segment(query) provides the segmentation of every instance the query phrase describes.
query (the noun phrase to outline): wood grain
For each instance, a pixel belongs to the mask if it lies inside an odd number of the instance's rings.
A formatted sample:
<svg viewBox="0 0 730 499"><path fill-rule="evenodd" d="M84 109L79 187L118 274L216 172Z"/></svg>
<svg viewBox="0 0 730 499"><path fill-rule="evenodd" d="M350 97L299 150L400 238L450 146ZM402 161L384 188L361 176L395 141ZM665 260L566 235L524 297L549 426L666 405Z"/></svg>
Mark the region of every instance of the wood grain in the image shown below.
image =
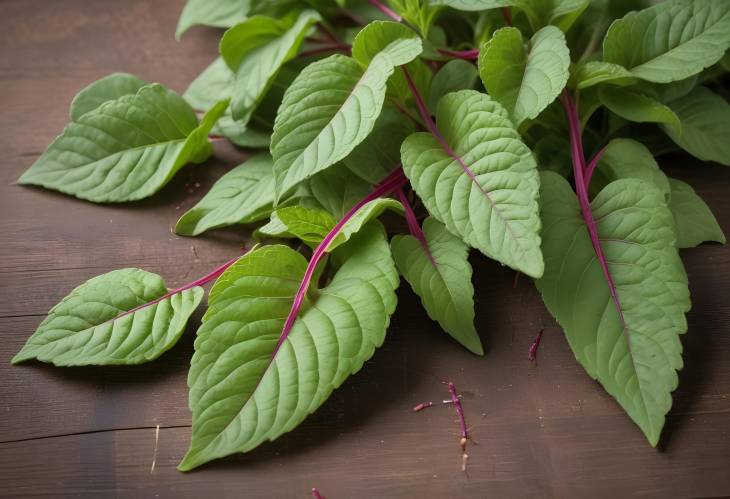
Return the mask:
<svg viewBox="0 0 730 499"><path fill-rule="evenodd" d="M59 369L35 363L13 367L8 363L51 306L78 283L113 268L137 266L162 274L170 286L179 285L243 251L249 232L244 228L226 229L195 240L175 236L169 230L181 213L198 199L214 181L244 157L242 152L218 143L214 160L184 170L154 199L128 205L97 206L44 190L14 186L14 181L66 124L69 100L79 88L112 71L128 71L180 91L214 58L219 32L195 28L178 44L172 37L182 1L3 0L0 4L0 148L3 152L0 171L0 335L0 495L7 497L306 497L314 485L329 499L391 497L705 497L730 496L730 305L730 254L726 246L710 245L683 252L694 298L685 345L685 366L659 450L653 450L615 402L576 363L559 328L549 316L531 282L523 276L513 289L513 272L483 258L474 256L478 328L488 352L484 358L472 356L449 340L424 314L407 286L400 287L400 303L384 347L315 414L294 432L245 456L227 458L186 475L174 470L185 450L190 434L185 379L199 310L181 343L155 363L136 367ZM679 156L663 160L662 167L691 184L708 200L725 230L730 230L730 170ZM412 413L415 403L446 397L445 380L452 380L464 394L464 409L474 437L468 475L461 473L456 416L448 406ZM527 362L528 345L541 327L546 328L537 363ZM155 455L155 425L161 427Z"/></svg>

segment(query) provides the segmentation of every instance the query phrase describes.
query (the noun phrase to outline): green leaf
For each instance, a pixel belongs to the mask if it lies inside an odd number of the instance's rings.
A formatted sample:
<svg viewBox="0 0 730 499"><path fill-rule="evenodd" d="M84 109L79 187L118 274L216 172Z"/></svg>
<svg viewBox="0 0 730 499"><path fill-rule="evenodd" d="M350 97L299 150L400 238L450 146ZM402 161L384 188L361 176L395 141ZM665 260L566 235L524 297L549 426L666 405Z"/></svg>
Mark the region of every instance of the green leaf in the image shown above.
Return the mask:
<svg viewBox="0 0 730 499"><path fill-rule="evenodd" d="M581 63L574 65L571 69L570 86L579 90L585 89L603 83L609 83L615 85L627 85L635 83L636 79L630 71L619 65L601 61L588 61L590 62Z"/></svg>
<svg viewBox="0 0 730 499"><path fill-rule="evenodd" d="M545 275L536 283L545 303L564 330L572 351L591 377L599 381L643 431L653 447L657 444L666 414L672 404L671 393L678 384L677 370L682 367L682 347L679 337L687 328L685 313L691 308L687 280L676 246L672 216L664 201L664 195L650 183L635 179L623 179L610 183L594 199L591 204L601 245L615 286L620 312L611 296L609 288L595 253L574 192L566 180L550 171L542 174L541 203L543 226L543 252L545 256Z"/></svg>
<svg viewBox="0 0 730 499"><path fill-rule="evenodd" d="M688 248L695 247L705 242L712 241L725 244L727 239L707 204L695 192L689 184L676 179L670 178L669 183L671 190L669 206L675 221L677 238L677 244L679 248Z"/></svg>
<svg viewBox="0 0 730 499"><path fill-rule="evenodd" d="M479 62L479 73L489 94L503 105L510 112L517 127L527 119L534 119L557 97L565 86L569 76L570 55L563 32L553 26L548 26L538 31L532 38L529 52L525 52L524 43L520 31L515 28L504 28L496 31L492 39L484 45L480 53Z"/></svg>
<svg viewBox="0 0 730 499"><path fill-rule="evenodd" d="M342 218L354 205L371 192L372 184L346 168L337 166L319 173L311 178L306 184L313 199L324 209L338 219Z"/></svg>
<svg viewBox="0 0 730 499"><path fill-rule="evenodd" d="M227 65L235 74L231 106L233 117L238 121L246 123L273 82L282 65L295 57L305 37L314 23L322 19L314 10L305 10L297 16L290 15L282 19L275 19L263 16L252 17L226 31L220 42L220 52Z"/></svg>
<svg viewBox="0 0 730 499"><path fill-rule="evenodd" d="M104 103L108 101L114 100L125 95L134 94L141 88L149 84L148 83L128 73L113 73L94 82L83 89L77 94L72 101L69 113L72 121L78 121L80 117L87 113L96 109Z"/></svg>
<svg viewBox="0 0 730 499"><path fill-rule="evenodd" d="M254 235L258 237L297 238L313 247L317 246L336 226L337 220L327 211L317 208L309 208L302 206L292 206L279 209L272 213L270 222L258 229ZM329 252L348 241L351 237L362 229L367 223L381 215L385 210L390 209L399 213L403 214L403 207L398 201L387 198L379 198L369 202L362 207L341 227L337 236L328 246Z"/></svg>
<svg viewBox="0 0 730 499"><path fill-rule="evenodd" d="M285 246L267 246L254 251L241 259L222 276L211 291L209 309L199 330L188 379L193 423L191 447L178 468L187 471L213 459L240 452L246 452L293 429L320 406L351 374L357 372L383 342L390 317L395 308L398 279L383 229L377 224L371 224L332 255L344 262L326 287L309 293L291 332L277 350L277 346L284 323L305 270L306 262L302 256Z"/></svg>
<svg viewBox="0 0 730 499"><path fill-rule="evenodd" d="M414 33L412 37L394 40L374 57L364 72L355 59L339 55L334 55L311 64L303 70L287 90L275 121L271 145L277 188L277 196L281 197L302 181L342 160L371 132L380 113L385 97L387 80L396 67L414 59L422 50L421 42ZM353 51L368 40L366 28L354 40Z"/></svg>
<svg viewBox="0 0 730 499"><path fill-rule="evenodd" d="M669 0L637 12L631 12L611 25L606 35L603 46L604 60L627 68L634 76L645 80L662 83L681 80L696 74L720 60L730 45L730 2L711 0Z"/></svg>
<svg viewBox="0 0 730 499"><path fill-rule="evenodd" d="M228 107L211 132L225 137L238 146L252 148L268 148L274 119L269 117L274 115L281 101L283 91L293 78L293 70L287 71L286 66L277 75L276 79L249 121L245 122L234 120ZM218 102L232 97L235 76L223 59L219 57L214 60L190 85L182 96L197 110L207 110Z"/></svg>
<svg viewBox="0 0 730 499"><path fill-rule="evenodd" d="M232 26L246 19L250 6L251 0L187 0L180 17L176 30L175 37L179 40L184 33L191 27L197 25L225 28Z"/></svg>
<svg viewBox="0 0 730 499"><path fill-rule="evenodd" d="M35 359L61 366L138 364L154 360L174 345L182 335L189 317L199 304L204 294L203 288L196 286L179 292L168 292L163 280L159 275L133 268L127 268L110 272L93 278L76 288L53 308L23 348L12 360L13 364Z"/></svg>
<svg viewBox="0 0 730 499"><path fill-rule="evenodd" d="M514 0L513 4L524 11L531 24L534 29L549 25L555 26L565 33L568 30L588 6L592 2L589 0Z"/></svg>
<svg viewBox="0 0 730 499"><path fill-rule="evenodd" d="M211 147L206 137L216 119L225 109L227 102L222 102L208 113L199 125L192 109L181 97L157 84L142 87L135 95L127 95L105 103L95 110L80 117L78 121L70 123L31 168L22 175L18 183L28 185L37 185L56 190L95 202L118 202L138 200L150 196L161 188L188 162L201 162L211 154Z"/></svg>
<svg viewBox="0 0 730 499"><path fill-rule="evenodd" d="M631 178L645 181L655 186L665 197L669 197L670 187L668 178L661 170L649 149L641 143L631 139L619 138L611 141L607 146L597 166L591 182L591 191L597 194L601 190L607 185L616 180Z"/></svg>
<svg viewBox="0 0 730 499"><path fill-rule="evenodd" d="M424 222L423 229L428 249L415 237L410 235L395 235L391 242L391 249L397 267L419 297L430 318L438 322L444 331L466 348L477 355L483 355L483 349L474 325L474 290L471 282L472 268L468 261L468 246L446 229L444 225L429 216Z"/></svg>
<svg viewBox="0 0 730 499"><path fill-rule="evenodd" d="M407 138L402 147L402 159L405 172L430 214L446 225L447 229L490 257L534 277L541 277L544 266L540 249L540 220L538 210L539 177L536 165L531 153L511 123L507 112L499 103L476 91L465 90L449 94L440 100L437 115L437 124L443 136L443 143L430 133L418 132Z"/></svg>
<svg viewBox="0 0 730 499"><path fill-rule="evenodd" d="M258 229L254 235L258 237L263 236L281 238L297 238L312 246L318 245L337 223L336 219L326 211L321 209L298 206L292 206L279 209L272 213L270 222Z"/></svg>
<svg viewBox="0 0 730 499"><path fill-rule="evenodd" d="M404 139L414 131L413 123L398 112L386 107L381 113L372 132L345 158L341 162L344 167L355 175L373 185L377 184L387 176L400 162L400 147ZM336 166L329 170L340 168Z"/></svg>
<svg viewBox="0 0 730 499"><path fill-rule="evenodd" d="M430 5L438 5L447 6L458 10L469 11L480 11L484 10L511 6L516 4L519 0L430 0Z"/></svg>
<svg viewBox="0 0 730 499"><path fill-rule="evenodd" d="M670 127L662 127L667 134L675 143L694 156L705 161L714 161L730 167L730 142L727 136L727 132L730 127L730 106L723 98L704 87L700 86L696 88L690 93L669 103L669 107L676 113L682 125L682 131L681 135Z"/></svg>
<svg viewBox="0 0 730 499"><path fill-rule="evenodd" d="M191 209L180 218L175 227L175 232L181 235L196 236L208 230L238 224L246 224L266 218L273 209L274 192L273 163L268 154L261 154L252 157L227 173L216 182L208 193Z"/></svg>
<svg viewBox="0 0 730 499"><path fill-rule="evenodd" d="M464 60L456 59L446 63L434 76L430 86L427 100L429 108L435 109L438 105L438 101L445 95L454 91L473 89L479 78L478 72L473 64Z"/></svg>
<svg viewBox="0 0 730 499"><path fill-rule="evenodd" d="M601 86L598 90L600 100L610 111L627 120L639 123L660 123L665 124L676 132L681 134L681 123L676 114L668 107L649 95L634 87L626 88L620 88L609 86Z"/></svg>

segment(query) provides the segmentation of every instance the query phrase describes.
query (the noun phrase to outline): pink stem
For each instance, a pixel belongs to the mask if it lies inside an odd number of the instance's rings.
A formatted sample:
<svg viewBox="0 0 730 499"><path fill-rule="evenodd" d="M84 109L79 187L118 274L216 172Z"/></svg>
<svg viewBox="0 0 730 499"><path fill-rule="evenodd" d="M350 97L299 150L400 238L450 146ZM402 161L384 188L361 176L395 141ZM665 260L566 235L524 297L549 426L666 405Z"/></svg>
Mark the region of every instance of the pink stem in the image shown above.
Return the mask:
<svg viewBox="0 0 730 499"><path fill-rule="evenodd" d="M463 51L454 51L447 49L438 49L438 52L447 56L469 61L473 61L479 59L479 50L475 49Z"/></svg>
<svg viewBox="0 0 730 499"><path fill-rule="evenodd" d="M448 382L448 387L451 397L452 402L454 405L459 419L461 431L461 437L464 439L468 439L468 433L465 418L461 401L457 393L455 386L452 382Z"/></svg>
<svg viewBox="0 0 730 499"><path fill-rule="evenodd" d="M504 18L505 22L509 27L513 26L513 22L510 7L503 7L501 10L503 18Z"/></svg>
<svg viewBox="0 0 730 499"><path fill-rule="evenodd" d="M426 251L430 253L428 248L428 244L425 236L419 224L416 216L407 198L402 189L398 189L396 192L396 196L403 206L405 211L405 216L411 235L415 237L422 245Z"/></svg>
<svg viewBox="0 0 730 499"><path fill-rule="evenodd" d="M312 488L311 491L313 499L326 499L320 493L317 488Z"/></svg>
<svg viewBox="0 0 730 499"><path fill-rule="evenodd" d="M208 274L192 282L170 291L162 296L156 299L124 312L105 322L109 322L117 320L122 317L132 314L141 309L158 304L176 294L180 293L197 286L201 286L215 279L225 272L228 268L236 262L241 257L236 257L215 269Z"/></svg>
<svg viewBox="0 0 730 499"><path fill-rule="evenodd" d="M329 246L345 225L363 206L372 201L399 189L408 182L401 168L397 168L387 177L368 195L351 208L326 236L314 251L305 271L304 275L294 299L293 303L284 325L278 342L272 354L272 361L291 331L297 318L308 290L317 265L326 254Z"/></svg>
<svg viewBox="0 0 730 499"><path fill-rule="evenodd" d="M599 162L605 151L607 146L603 146L594 156L591 160L586 167L585 172L585 177L586 189L588 189L594 172Z"/></svg>
<svg viewBox="0 0 730 499"><path fill-rule="evenodd" d="M425 129L424 125L414 116L411 113L408 109L395 99L391 98L388 98L388 102L392 104L399 112L408 118L421 129Z"/></svg>
<svg viewBox="0 0 730 499"><path fill-rule="evenodd" d="M327 26L322 23L318 23L317 25L320 30L328 40L334 44L338 44L340 45L342 44L336 36L331 32Z"/></svg>
<svg viewBox="0 0 730 499"><path fill-rule="evenodd" d="M595 220L593 216L584 173L587 169L583 149L580 124L577 107L574 101L565 89L560 98L566 113L569 124L573 169L578 200L581 208L582 215L588 230L592 245L608 285L610 293L625 332L626 330L626 323L614 281L609 269L607 260L601 245ZM630 342L627 334L627 341L630 350Z"/></svg>
<svg viewBox="0 0 730 499"><path fill-rule="evenodd" d="M535 338L529 350L528 357L528 361L535 361L537 357L537 351L545 329L541 329Z"/></svg>
<svg viewBox="0 0 730 499"><path fill-rule="evenodd" d="M332 44L330 45L326 45L308 50L300 52L299 55L301 57L307 57L329 52L338 51L349 53L351 49L350 45L344 44Z"/></svg>
<svg viewBox="0 0 730 499"><path fill-rule="evenodd" d="M387 16L397 22L402 22L402 17L394 11L387 6L382 3L378 0L369 0L369 3L374 6Z"/></svg>

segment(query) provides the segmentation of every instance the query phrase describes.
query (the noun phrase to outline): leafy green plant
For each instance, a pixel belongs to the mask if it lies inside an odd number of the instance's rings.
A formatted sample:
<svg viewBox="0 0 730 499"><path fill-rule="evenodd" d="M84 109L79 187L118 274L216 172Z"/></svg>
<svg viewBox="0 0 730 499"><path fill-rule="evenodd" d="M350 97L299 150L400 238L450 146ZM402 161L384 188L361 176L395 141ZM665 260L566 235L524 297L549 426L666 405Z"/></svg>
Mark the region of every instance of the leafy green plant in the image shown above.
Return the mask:
<svg viewBox="0 0 730 499"><path fill-rule="evenodd" d="M682 364L680 335L686 332L691 299L679 249L726 239L708 207L687 183L666 176L654 157L680 148L700 159L729 165L730 107L720 93L730 45L730 2L705 0L528 0L291 0L187 0L176 36L197 24L228 28L221 38L220 55L181 95L128 74L112 74L83 89L71 103L71 123L19 180L99 203L132 202L155 194L186 164L204 162L212 153L211 137L225 138L248 151L246 161L226 174L175 226L176 233L190 237L224 227L255 224L256 247L192 283L168 292L161 277L136 268L112 271L83 283L56 305L12 362L34 359L59 365L132 364L153 360L175 344L204 293L201 286L215 279L197 335L188 381L193 422L191 445L179 468L187 471L219 457L248 451L295 428L369 359L385 339L401 274L421 300L426 313L451 337L478 356L484 353L475 324L470 248L533 278L550 312L558 320L579 363L611 394L655 446L658 442ZM386 210L405 218L410 232L390 238L378 218ZM528 353L534 361L541 332ZM452 386L452 402L462 411Z"/></svg>

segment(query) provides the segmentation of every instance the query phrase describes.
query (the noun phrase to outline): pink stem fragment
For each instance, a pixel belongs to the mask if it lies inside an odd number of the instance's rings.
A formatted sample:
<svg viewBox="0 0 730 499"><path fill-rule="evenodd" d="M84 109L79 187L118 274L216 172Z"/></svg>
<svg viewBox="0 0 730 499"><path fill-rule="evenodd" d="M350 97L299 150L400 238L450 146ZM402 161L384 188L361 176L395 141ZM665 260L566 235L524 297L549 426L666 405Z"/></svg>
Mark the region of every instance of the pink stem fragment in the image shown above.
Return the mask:
<svg viewBox="0 0 730 499"><path fill-rule="evenodd" d="M538 333L530 347L528 355L528 361L535 361L537 358L537 353L544 331L544 327Z"/></svg>

